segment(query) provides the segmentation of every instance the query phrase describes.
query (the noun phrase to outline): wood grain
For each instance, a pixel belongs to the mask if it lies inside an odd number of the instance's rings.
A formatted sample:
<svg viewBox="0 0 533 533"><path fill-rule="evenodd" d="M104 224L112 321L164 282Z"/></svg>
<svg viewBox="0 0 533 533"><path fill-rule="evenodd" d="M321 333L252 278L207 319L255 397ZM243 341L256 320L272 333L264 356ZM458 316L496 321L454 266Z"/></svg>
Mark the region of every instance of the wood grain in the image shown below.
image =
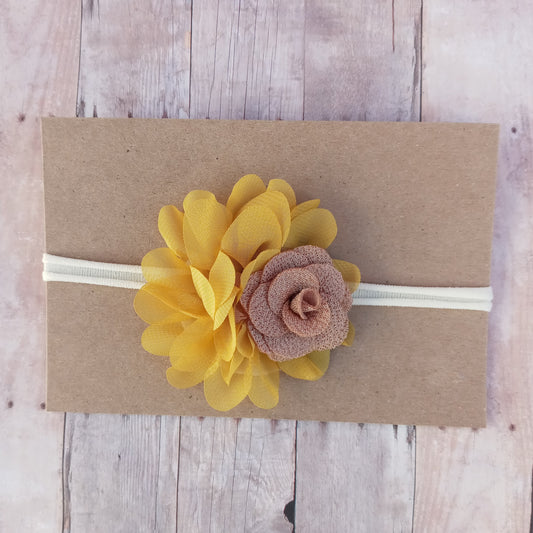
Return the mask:
<svg viewBox="0 0 533 533"><path fill-rule="evenodd" d="M191 118L301 120L303 116L304 0L285 2L279 0L268 0L264 2L249 0L238 1L230 0L195 0L193 11L193 31L191 85Z"/></svg>
<svg viewBox="0 0 533 533"><path fill-rule="evenodd" d="M500 123L500 150L492 268L492 283L495 293L495 303L490 319L488 374L488 428L479 430L423 427L417 429L417 462L415 520L415 531L523 532L530 531L533 452L533 361L531 357L533 345L533 264L531 260L533 245L533 140L531 128L533 120L533 33L533 6L525 0L506 3L457 1L452 3L443 0L424 4L424 28L423 119L430 121L480 121Z"/></svg>
<svg viewBox="0 0 533 533"><path fill-rule="evenodd" d="M63 478L64 482L64 518L63 531L89 531L95 533L145 531L174 531L176 526L177 449L179 442L179 419L175 417L88 415L70 415L65 433Z"/></svg>
<svg viewBox="0 0 533 533"><path fill-rule="evenodd" d="M119 531L173 531L176 527L176 498L178 469L179 417L66 414L64 462L64 531ZM78 114L82 116L102 116L111 117L138 116L158 118L168 116L187 116L189 101L190 27L191 1L111 2L85 0L82 5L82 34L78 96Z"/></svg>
<svg viewBox="0 0 533 533"><path fill-rule="evenodd" d="M296 496L296 531L354 531L525 532L530 530L533 451L532 277L533 221L532 189L533 47L533 8L527 0L507 2L440 0L424 3L424 24L420 24L421 0L350 2L345 0L241 1L180 0L82 1L82 48L79 56L80 4L63 0L53 3L6 1L0 6L0 68L3 74L0 103L0 177L4 192L0 197L0 285L0 337L3 341L0 418L0 531L59 531L64 517L64 531L291 531L282 509ZM39 115L74 115L79 57L80 63L77 111L80 116L198 117L225 118L496 121L502 124L492 277L497 300L491 316L488 429L416 428L416 495L414 479L415 435L411 427L303 423L239 420L178 418L67 415L62 479L63 417L44 411L44 288L40 281L40 254L43 248ZM422 114L420 118L420 71L423 58Z"/></svg>
<svg viewBox="0 0 533 533"><path fill-rule="evenodd" d="M305 75L305 120L418 121L420 108L421 11L422 0L379 0L371 2L352 2L348 0L309 0L306 4Z"/></svg>
<svg viewBox="0 0 533 533"><path fill-rule="evenodd" d="M200 420L190 417L183 417L180 448L180 472L178 490L178 532L188 533L248 531L269 533L291 531L291 525L286 519L283 512L286 505L292 498L294 478L294 422L260 419L227 419L210 417Z"/></svg>
<svg viewBox="0 0 533 533"><path fill-rule="evenodd" d="M303 111L303 2L284 2L280 0L261 2L222 0L216 3L204 0L194 2L192 26L191 97L190 117L220 119L301 119ZM182 419L178 501L178 530L185 532L254 531L274 532L291 531L292 526L284 515L285 506L294 499L295 422L254 419L233 420L188 418Z"/></svg>
<svg viewBox="0 0 533 533"><path fill-rule="evenodd" d="M415 450L415 427L403 426L298 422L297 470L296 481L296 531L344 531L348 532L401 531L411 531L414 496Z"/></svg>
<svg viewBox="0 0 533 533"><path fill-rule="evenodd" d="M83 0L82 25L82 40L78 96L78 116L93 117L109 117L184 118L188 117L189 99L191 5L191 0L160 0L117 2L109 0Z"/></svg>
<svg viewBox="0 0 533 533"><path fill-rule="evenodd" d="M305 80L305 119L372 120L419 120L420 18L421 2L373 2L362 5L350 2L322 2L317 0L306 3ZM414 427L298 422L297 437L296 508L295 524L298 531L312 532L333 531L367 532L374 531L411 531L413 515L415 461L415 432Z"/></svg>
<svg viewBox="0 0 533 533"><path fill-rule="evenodd" d="M44 248L42 183L40 143L40 115L74 115L79 49L79 3L62 0L43 8L42 2L30 0L22 4L15 0L0 3L0 71L2 75L0 86L0 229L0 293L0 329L2 370L0 374L0 532L39 532L58 531L61 526L61 463L63 416L45 412L45 292L41 277L41 255Z"/></svg>

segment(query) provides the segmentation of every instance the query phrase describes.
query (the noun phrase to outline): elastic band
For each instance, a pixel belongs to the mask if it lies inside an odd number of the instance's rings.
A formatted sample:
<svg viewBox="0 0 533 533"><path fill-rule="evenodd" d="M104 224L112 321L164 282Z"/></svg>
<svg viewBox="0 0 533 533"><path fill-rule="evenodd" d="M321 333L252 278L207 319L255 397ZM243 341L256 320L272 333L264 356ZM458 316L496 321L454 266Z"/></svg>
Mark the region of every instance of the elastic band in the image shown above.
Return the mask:
<svg viewBox="0 0 533 533"><path fill-rule="evenodd" d="M408 307L429 308L476 310L489 312L492 306L493 294L491 287L468 288L446 287L418 287L360 283L357 290L352 295L352 305L369 306Z"/></svg>
<svg viewBox="0 0 533 533"><path fill-rule="evenodd" d="M415 287L361 283L352 296L352 304L359 306L379 306L474 310L487 312L491 310L493 296L491 287L469 288L443 287ZM50 281L78 283L133 289L139 290L146 282L143 276L141 266L97 262L68 258L43 253L43 281Z"/></svg>
<svg viewBox="0 0 533 533"><path fill-rule="evenodd" d="M61 257L48 254L43 254L43 281L54 281L78 283L133 289L140 289L146 282L143 276L141 266L116 264L97 262Z"/></svg>

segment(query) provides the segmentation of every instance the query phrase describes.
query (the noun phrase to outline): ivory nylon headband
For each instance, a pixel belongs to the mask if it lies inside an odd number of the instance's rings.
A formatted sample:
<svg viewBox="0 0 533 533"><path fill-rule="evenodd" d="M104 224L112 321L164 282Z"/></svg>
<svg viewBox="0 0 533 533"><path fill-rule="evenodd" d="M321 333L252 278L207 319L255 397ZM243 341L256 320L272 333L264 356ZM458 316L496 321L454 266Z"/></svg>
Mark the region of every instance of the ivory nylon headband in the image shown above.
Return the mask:
<svg viewBox="0 0 533 533"><path fill-rule="evenodd" d="M458 309L490 312L492 305L493 293L491 287L465 287L419 287L361 283L358 288L352 295L352 306L363 306L414 307L422 308ZM47 254L43 254L43 281L48 281L80 283L139 290L146 282L143 276L141 266L106 263L69 258Z"/></svg>

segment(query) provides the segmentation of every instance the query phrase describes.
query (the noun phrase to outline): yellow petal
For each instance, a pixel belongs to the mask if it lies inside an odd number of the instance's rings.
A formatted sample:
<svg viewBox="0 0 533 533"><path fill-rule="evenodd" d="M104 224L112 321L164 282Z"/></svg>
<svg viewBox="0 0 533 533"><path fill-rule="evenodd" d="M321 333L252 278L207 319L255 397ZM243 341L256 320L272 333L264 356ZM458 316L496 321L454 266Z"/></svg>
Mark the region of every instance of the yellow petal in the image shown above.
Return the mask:
<svg viewBox="0 0 533 533"><path fill-rule="evenodd" d="M235 373L231 379L228 386L221 373L220 366L217 365L213 370L211 368L204 379L204 394L206 399L210 406L219 411L228 411L240 403L247 395L250 389L252 377L251 370L251 366L247 360L242 361L247 367L243 373Z"/></svg>
<svg viewBox="0 0 533 533"><path fill-rule="evenodd" d="M307 211L292 220L290 232L287 240L284 245L285 248L290 249L305 245L314 245L325 249L332 243L336 236L337 232L337 225L334 217L329 210L320 208Z"/></svg>
<svg viewBox="0 0 533 533"><path fill-rule="evenodd" d="M341 273L344 280L352 293L356 290L360 282L361 277L359 269L356 265L346 261L335 259L333 259L333 264L337 270Z"/></svg>
<svg viewBox="0 0 533 533"><path fill-rule="evenodd" d="M314 199L299 204L293 208L292 207L291 214L291 218L293 219L308 211L312 209L318 208L320 204L320 199Z"/></svg>
<svg viewBox="0 0 533 533"><path fill-rule="evenodd" d="M276 406L279 400L279 364L271 360L268 356L256 349L255 348L253 358L251 359L252 365L252 384L248 395L251 401L258 407L265 409L270 409Z"/></svg>
<svg viewBox="0 0 533 533"><path fill-rule="evenodd" d="M330 350L313 352L303 357L279 363L279 368L284 372L290 376L299 379L313 381L317 380L323 376L329 365L330 355Z"/></svg>
<svg viewBox="0 0 533 533"><path fill-rule="evenodd" d="M255 254L268 249L281 249L282 235L280 226L277 217L270 208L259 206L252 206L243 210L237 217L226 232L222 240L222 247L223 251L233 258L244 267L254 258Z"/></svg>
<svg viewBox="0 0 533 533"><path fill-rule="evenodd" d="M185 327L182 333L177 336L170 349L169 357L173 367L183 372L206 372L216 359L216 351L214 343L212 327L212 321L208 318L200 318Z"/></svg>
<svg viewBox="0 0 533 533"><path fill-rule="evenodd" d="M290 185L284 180L280 179L273 179L269 181L267 191L278 191L284 194L287 199L289 206L291 210L296 206L296 197L294 191Z"/></svg>
<svg viewBox="0 0 533 533"><path fill-rule="evenodd" d="M204 376L204 372L199 371L193 372L186 372L180 371L172 367L169 367L166 372L167 381L174 387L179 389L183 389L191 387L203 381Z"/></svg>
<svg viewBox="0 0 533 533"><path fill-rule="evenodd" d="M342 344L344 346L350 346L352 345L355 338L355 329L352 323L350 321L349 323L349 330L347 335L345 339Z"/></svg>
<svg viewBox="0 0 533 533"><path fill-rule="evenodd" d="M141 344L146 351L154 355L169 356L171 346L179 334L183 332L183 327L181 323L177 322L178 323L166 324L157 324L151 325L144 330L141 339Z"/></svg>
<svg viewBox="0 0 533 533"><path fill-rule="evenodd" d="M246 373L247 364L242 364L244 357L236 351L234 357L229 361L220 360L219 362L221 374L226 384L229 385L231 380L233 376L238 369L241 374Z"/></svg>
<svg viewBox="0 0 533 533"><path fill-rule="evenodd" d="M194 293L195 290L193 284L189 266L172 251L168 248L160 248L149 251L143 258L141 264L144 278L149 282L164 286L170 288L180 288L182 293L184 291Z"/></svg>
<svg viewBox="0 0 533 533"><path fill-rule="evenodd" d="M291 217L289 205L287 199L283 193L278 191L267 191L249 201L237 215L241 212L255 206L263 207L271 210L277 218L282 234L282 243L285 241L289 233L291 222Z"/></svg>
<svg viewBox="0 0 533 533"><path fill-rule="evenodd" d="M160 209L158 220L158 225L159 231L166 243L168 247L183 258L187 257L183 235L183 221L184 215L174 205L167 205Z"/></svg>
<svg viewBox="0 0 533 533"><path fill-rule="evenodd" d="M234 287L231 294L225 302L216 309L214 319L214 323L213 327L215 330L219 328L226 318L228 314L232 309L233 303L237 294L239 289L236 287Z"/></svg>
<svg viewBox="0 0 533 533"><path fill-rule="evenodd" d="M191 191L184 200L184 213L183 229L184 241L188 257L191 265L201 270L209 270L217 257L219 251L221 240L231 221L231 214L225 206L217 202L215 196L206 191Z"/></svg>
<svg viewBox="0 0 533 533"><path fill-rule="evenodd" d="M252 367L254 376L258 376L277 372L279 368L278 362L272 360L265 354L261 352L254 346L254 353L252 359Z"/></svg>
<svg viewBox="0 0 533 533"><path fill-rule="evenodd" d="M198 269L191 267L192 280L197 293L201 298L204 308L212 319L214 319L215 311L215 294L208 280Z"/></svg>
<svg viewBox="0 0 533 533"><path fill-rule="evenodd" d="M243 290L245 288L250 276L255 272L263 269L270 259L279 253L279 250L275 249L269 249L263 251L253 260L244 268L240 278L240 286Z"/></svg>
<svg viewBox="0 0 533 533"><path fill-rule="evenodd" d="M245 324L241 324L238 330L237 335L237 351L247 358L251 358L254 353L255 346L249 335L247 328Z"/></svg>
<svg viewBox="0 0 533 533"><path fill-rule="evenodd" d="M275 373L271 373L259 376L253 376L252 382L248 396L253 403L258 407L264 409L272 409L279 403L279 369Z"/></svg>
<svg viewBox="0 0 533 533"><path fill-rule="evenodd" d="M214 292L216 307L217 307L227 300L231 293L235 285L235 268L230 258L222 252L219 252L209 274L209 282Z"/></svg>
<svg viewBox="0 0 533 533"><path fill-rule="evenodd" d="M227 318L222 324L214 333L214 339L217 356L222 358L223 360L228 361L233 357L236 349L236 329L233 309L231 309Z"/></svg>
<svg viewBox="0 0 533 533"><path fill-rule="evenodd" d="M242 177L234 186L227 203L227 207L234 216L247 202L266 191L266 187L260 177L254 174L249 174Z"/></svg>
<svg viewBox="0 0 533 533"><path fill-rule="evenodd" d="M185 320L190 317L198 317L205 314L201 300L198 296L187 293L183 293L177 289L170 290L165 287L147 282L137 293L134 300L134 308L138 316L147 323L152 324L167 322L171 318L175 321Z"/></svg>

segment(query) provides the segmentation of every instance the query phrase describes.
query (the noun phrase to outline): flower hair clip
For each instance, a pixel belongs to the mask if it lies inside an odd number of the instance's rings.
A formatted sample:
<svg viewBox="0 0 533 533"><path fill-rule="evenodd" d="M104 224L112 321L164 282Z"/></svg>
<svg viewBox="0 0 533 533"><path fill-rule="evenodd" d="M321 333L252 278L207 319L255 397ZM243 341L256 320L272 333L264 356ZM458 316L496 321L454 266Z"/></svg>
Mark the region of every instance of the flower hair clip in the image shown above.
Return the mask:
<svg viewBox="0 0 533 533"><path fill-rule="evenodd" d="M43 280L48 281L67 281L138 289L134 302L135 312L148 324L141 337L142 347L152 354L169 358L170 365L166 372L168 383L179 390L203 383L205 399L215 410L228 411L248 397L258 408L271 409L279 403L279 371L293 378L314 381L322 377L329 366L331 349L352 344L356 334L347 314L353 305L379 305L409 307L425 307L490 311L492 295L491 288L405 287L360 283L360 270L352 263L330 256L327 250L337 235L337 225L333 213L321 207L319 199L298 203L294 191L286 181L274 178L267 185L256 175L248 174L236 183L226 203L220 203L210 191L193 190L183 199L183 211L171 205L161 208L157 226L166 246L149 251L143 258L141 266L108 264L44 255Z"/></svg>

